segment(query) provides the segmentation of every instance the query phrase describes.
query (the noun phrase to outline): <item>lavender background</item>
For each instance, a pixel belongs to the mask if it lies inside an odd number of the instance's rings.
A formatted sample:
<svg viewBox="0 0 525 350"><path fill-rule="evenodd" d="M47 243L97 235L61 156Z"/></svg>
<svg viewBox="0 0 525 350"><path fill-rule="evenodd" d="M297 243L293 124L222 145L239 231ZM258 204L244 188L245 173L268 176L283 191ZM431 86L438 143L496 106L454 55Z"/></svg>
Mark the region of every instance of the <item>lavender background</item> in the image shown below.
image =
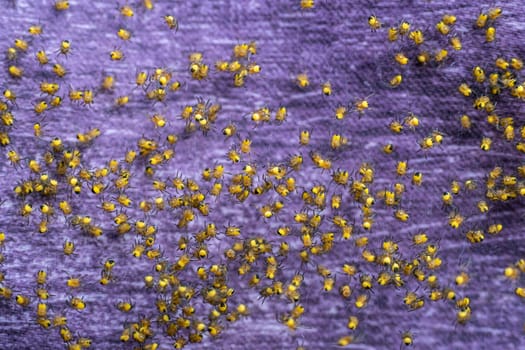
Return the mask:
<svg viewBox="0 0 525 350"><path fill-rule="evenodd" d="M263 221L257 208L278 198L276 192L238 204L225 190L217 202L210 198L211 216L197 219L184 233L194 233L207 223L242 225L244 238L260 235L275 243L284 240L273 233L279 224L292 221L294 213L302 208L301 190L323 182L331 193L346 193L342 212L360 225L361 211L346 191L330 182L330 173L315 168L307 155L310 150L317 150L333 159L333 169L342 168L355 172L363 161L374 165L375 181L369 186L373 194L396 182L395 165L398 160L408 160L410 174L419 170L425 175L422 187L410 185L410 176L400 179L408 186L401 206L411 214L406 224L393 219L392 210L379 203L375 206L374 228L369 235L371 249L378 252L382 241L391 235L399 243L401 256L413 258L419 251L410 245L411 235L424 229L432 242L439 241L443 265L437 272L442 285L451 285L464 263L472 281L455 289L458 295L470 297L473 317L465 326L455 325L455 309L451 303L426 301L425 307L409 313L402 300L406 292L418 288L412 277L402 289L375 286L367 307L357 311L353 305L359 280L350 280L357 287L350 302L342 300L336 289L350 279L339 273L343 262L355 263L362 271L377 275L381 267L365 263L354 244L337 238L332 253L312 259L338 273L335 290L325 294L314 264L302 268L296 252L300 247L300 233L288 237L293 252L282 264L281 279L288 279L300 268L306 272L301 301L306 310L295 333L277 321L277 315L292 309L285 299L258 300L258 293L246 285L250 275L240 278L233 264L227 282L237 290L230 304L247 303L251 316L226 326L222 336L214 340L206 335L202 343L187 348L261 349L292 348L302 343L307 349L336 348L339 337L351 333L346 327L349 314L359 316L358 341L351 349L398 349L402 332L412 330L416 349L518 349L524 347L524 302L513 293L523 278L514 283L504 279L502 269L525 256L523 240L523 197L504 203L492 203L488 214L479 214L475 203L484 197L483 180L496 164L513 174L525 158L472 108L472 102L456 92L460 82L472 81L471 68L476 65L488 68L498 56L525 58L522 42L524 11L519 0L501 4L504 14L496 21L497 37L495 43L484 43L484 32L471 27L479 11L497 5L492 2L426 1L318 1L313 11L300 11L299 1L156 1L154 11L146 11L132 1L136 12L132 20L120 16L113 1L71 1L71 10L56 14L50 1L2 1L0 51L4 52L18 36L28 40L27 27L41 22L45 34L31 41L29 52L18 60L25 77L18 81L8 77L6 61L0 71L2 87L12 89L18 94L15 127L10 131L11 145L5 150L16 149L22 157L40 159L51 138L60 137L69 145L74 145L76 134L97 126L103 133L90 147L83 149L83 166L91 169L105 165L110 158L122 159L142 135L163 141L168 131L182 135L184 123L177 117L185 104L194 104L198 96L223 105L214 130L205 136L198 132L178 142L173 160L157 170L156 178L172 178L177 172L199 180L202 169L223 162L229 174L239 173L247 162L259 163L261 175L266 164L284 162L288 155L299 151L305 156L305 167L294 175L300 190L284 200L285 208L277 217ZM50 315L66 310L69 329L93 340L92 349L134 348L119 341L124 322L135 322L140 315L156 317L155 292L143 288L142 276L153 273L153 261L133 258L130 253L136 234L117 237L111 217L100 210L99 200L86 185L80 198L61 193L52 203L68 197L76 213L89 215L106 230L97 240L68 225L60 214L55 216L46 235L37 233L39 199L34 199L35 214L29 221L18 214L21 201L14 196L12 188L30 173L26 164L14 168L3 156L0 165L1 228L8 238L3 247L5 282L14 292L32 296L32 304L25 310L11 300L0 299L0 349L55 349L64 346L56 329L44 330L35 323L34 273L43 268L49 273ZM425 31L430 52L447 44L432 27L446 11L459 17L454 30L462 39L464 50L452 53L444 65L398 67L391 57L399 50L410 52L408 41L387 43L386 28L372 33L367 26L367 17L375 13L388 27L404 19ZM61 62L71 73L60 81L63 106L45 113L43 140L34 139L31 126L40 119L33 111L33 104L40 100L39 82L55 78L48 67L40 68L34 59L34 51L45 49L52 61ZM234 88L229 75L215 72L212 66L216 60L228 59L235 44L256 39L259 50L254 59L262 68L261 74L248 78L244 88ZM168 96L165 103L151 104L134 85L136 71L167 66L184 87ZM475 179L479 188L455 197L455 203L466 219L460 231L449 228L446 211L441 210L441 193L449 188L451 180ZM176 214L165 211L146 218L158 227L157 242L172 263L181 255L175 244L181 234L176 226ZM227 162L226 152L236 139L225 141L221 131L231 120L237 123L240 136L253 139L252 154L235 166ZM70 88L97 88L104 72L115 75L115 94L97 94L90 108L71 103L66 95ZM144 162L133 165L131 187L126 192L135 202L158 195L143 172ZM284 124L255 127L248 114L265 105L274 110L281 105L287 106L290 115ZM73 294L83 296L88 306L83 313L68 309L65 300L70 293L65 283L67 275L81 275L85 284ZM211 72L209 78L201 82L190 79L187 56L194 51L202 52ZM513 115L517 129L525 123L522 103L506 95L498 101L497 110L502 116ZM421 117L421 127L395 136L386 127L393 118L405 116L409 111ZM485 228L496 222L504 223L504 231L472 246L463 235L470 228ZM368 97L370 108L360 117L354 112L341 121L334 119L335 107ZM419 151L418 140L437 129L446 134L443 144L427 152ZM114 258L117 281L108 286L99 285L101 265L106 258ZM209 242L210 262L221 262L222 252L235 239L223 237ZM329 149L329 136L336 131L350 138L350 146L338 152ZM166 130L155 129L147 118L158 111L170 120ZM121 314L114 306L117 301L131 298L136 306L130 315ZM78 254L72 258L62 255L62 244L65 238L76 241ZM180 20L179 32L169 31L161 18L170 12ZM471 133L460 132L459 117L468 112L475 124ZM312 86L302 91L293 83L296 74L307 72ZM72 54L66 58L51 53L66 39L71 41ZM298 148L299 130L312 130L311 145ZM492 136L494 146L487 154L478 149L481 136ZM130 42L121 42L115 34L121 24L133 32ZM388 78L401 71L405 82L397 89L388 88ZM113 108L114 98L129 93L131 103L120 110ZM171 348L172 341L163 335L161 327L154 326L162 349ZM126 56L122 62L109 61L109 52L119 46ZM388 156L380 151L386 140L398 146L395 154ZM321 95L320 84L330 80L334 94L328 97ZM334 214L326 209L323 230L333 229L328 220ZM126 211L134 219L144 217L137 208ZM194 274L188 273L180 277L197 283ZM203 262L194 261L189 268L193 271ZM103 198L115 197L110 191ZM428 293L422 286L417 293Z"/></svg>

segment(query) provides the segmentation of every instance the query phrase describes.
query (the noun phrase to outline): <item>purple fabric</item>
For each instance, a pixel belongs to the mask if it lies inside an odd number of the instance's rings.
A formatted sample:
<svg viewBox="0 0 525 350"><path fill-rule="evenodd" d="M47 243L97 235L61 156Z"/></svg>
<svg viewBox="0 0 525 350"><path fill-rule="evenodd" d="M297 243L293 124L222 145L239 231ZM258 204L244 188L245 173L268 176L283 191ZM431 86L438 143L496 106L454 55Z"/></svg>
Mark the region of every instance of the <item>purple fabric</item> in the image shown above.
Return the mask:
<svg viewBox="0 0 525 350"><path fill-rule="evenodd" d="M82 336L92 339L92 349L141 348L137 341L121 342L121 332L142 317L151 318L153 335L141 345L158 343L160 349L171 349L176 337L168 337L155 303L161 297L169 300L175 287L168 287L165 293L144 286L144 276L153 275L157 284L156 260L132 257L133 245L145 240L134 231L118 236L112 215L100 209L103 200L116 202L115 173L101 180L108 188L99 196L91 192L92 181L84 181L81 194L73 194L65 177L44 166L43 156L53 138L61 137L65 149L82 151L81 167L66 172L78 177L79 169L98 170L115 158L132 173L125 194L133 200L132 208L124 209L132 225L140 219L157 228L154 247L164 252L161 260L173 265L180 257L179 238L188 237L191 261L183 272L174 273L181 283L197 290L191 302L197 311L188 319L207 321L211 306L202 298L213 282L197 279L197 267L226 264L226 284L236 291L228 300L229 311L244 302L250 313L233 324L220 315L221 336L213 339L205 329L201 344L187 344L187 348L256 349L336 349L341 337L352 335L355 349L395 349L402 346L402 334L412 332L414 349L523 349L525 301L513 292L524 285L523 273L515 280L506 279L503 270L525 257L522 228L525 214L523 195L502 202L486 199L487 174L498 165L506 176L517 176L518 185L506 188L518 192L525 180L516 168L525 165L524 153L515 148L525 123L523 103L506 89L493 98L486 83L475 83L471 71L477 65L488 75L497 70L493 62L500 57L525 59L525 49L521 42L525 13L520 0L506 2L501 16L488 24L496 28L496 41L485 43L485 29L473 28L478 14L495 6L492 2L424 1L316 1L312 10L301 10L299 1L154 1L154 10L146 10L138 0L129 3L135 11L133 18L122 17L114 1L71 1L68 11L55 12L52 1L2 1L1 5L0 49L5 52L17 38L27 40L30 48L13 62L3 57L0 82L18 95L15 103L6 102L16 121L11 128L0 123L0 132L9 133L10 144L0 148L0 194L2 219L0 231L5 232L0 270L6 276L0 285L13 291L11 299L0 297L0 349L57 349L65 346L57 327L43 328L37 324L36 272L47 270L48 318L64 312L73 337L70 346ZM425 231L430 243L438 244L442 266L431 272L422 261L424 274L437 274L440 288L452 287L458 298L469 297L472 316L464 325L456 323L458 308L453 301L430 301L428 284L401 272L403 287L377 285L377 276L390 268L365 261L354 240L366 234L370 239L366 250L382 255L382 242L390 238L400 246L393 260L410 261L418 257L427 245L413 246L412 235ZM257 236L270 243L279 265L275 279L287 287L295 274L304 274L299 303L305 310L293 331L280 321L296 306L283 295L261 299L260 289L274 282L265 277L269 252L261 255L248 274L239 277L240 258L228 262L223 252L242 239L247 244ZM301 153L305 163L299 172L287 167L287 177L294 176L298 188L283 199L272 189L260 196L252 194L242 203L227 192L233 177L249 163L258 168L250 190L263 183L271 166L286 165L291 155ZM207 218L194 209L195 220L186 227L177 227L183 209L169 209L168 200L183 193L174 189L170 180L180 175L197 181L211 211ZM375 200L371 233L362 229L362 203L356 202L348 186L337 185L332 178L334 170L348 170L351 179L360 179L359 168L365 162L374 169L374 181L367 186ZM234 87L233 73L217 72L213 64L220 60L231 60L233 45L257 41L257 53L249 59L261 66L261 73L247 76L243 87ZM312 233L314 244L320 244L322 233L335 232L333 248L325 254L311 256L307 265L298 256L304 245L294 215L300 211L322 215L320 227ZM140 137L158 141L160 150L171 148L165 140L168 134L178 135L173 159L155 167L153 179L143 174L149 158L140 156L130 167L123 161L127 151L136 150ZM158 103L147 99L144 89L135 85L136 73L165 67L183 86ZM187 133L180 115L185 105L196 105L200 99L223 106L210 132ZM502 130L486 123L487 113L473 108L474 97L465 98L457 90L462 82L473 86L473 96L490 95L499 116L514 118L515 140L506 141ZM59 181L58 195L46 198L34 193L20 199L12 190L24 181L39 178L27 167L30 159L39 160L45 173ZM424 31L425 41L418 49L406 36L391 44L387 39L387 30L404 20ZM392 189L396 181L407 185L398 206L410 214L407 223L397 220L379 192ZM42 81L59 82L62 105L37 115L33 109L41 100L51 100L38 89ZM449 227L450 208L443 205L442 196L453 180L461 182L461 192L454 197L454 207L465 219L459 230ZM208 259L199 260L192 255L197 245L194 235L212 222L217 226L218 236L207 241ZM223 193L216 199L209 193L212 183L201 179L203 169L224 164ZM273 116L281 105L288 109L287 121L256 124L251 120L254 111L267 106ZM326 207L323 211L304 203L302 194L318 184L326 187ZM200 81L191 78L188 56L199 51L210 70L207 78ZM89 215L105 232L96 239L71 223L73 215ZM440 64L417 65L415 56L420 48L433 55L441 48L447 48L449 57ZM419 117L420 126L396 135L387 127L393 119L402 120L411 113ZM246 138L252 139L251 152L232 165L226 152ZM138 207L139 201L164 196L167 209L144 214ZM438 35L434 26L446 12L458 16L448 37ZM352 239L344 240L331 218L342 214L355 227ZM71 89L95 90L94 103L88 107L69 99ZM343 104L354 110L355 103L366 98L370 106L362 113L352 110L342 121L335 118L335 109ZM38 232L43 202L55 207L46 235ZM329 268L336 283L330 292L323 291L323 278L317 272L318 264ZM423 151L418 142L436 130L443 134L443 142ZM114 259L113 279L106 287L99 282L105 260ZM98 127L102 134L88 145L78 145L76 135ZM402 301L407 292L414 292L424 300L423 308L413 311ZM260 207L282 200L284 208L267 220L261 216ZM310 158L313 151L332 161L331 171L318 168ZM335 151L330 146L330 139L336 132L348 138L348 144ZM484 230L484 241L472 245L464 235L470 230ZM104 75L115 76L114 92L98 90ZM71 296L84 297L86 310L76 311L67 304ZM61 250L65 239L76 242L76 255L66 257ZM358 277L367 274L373 277L373 291L363 290ZM33 56L43 48L52 63L41 67ZM53 74L51 67L57 61L69 71L62 80ZM452 34L461 37L463 49L455 52L447 42ZM156 129L150 119L155 114L166 116L168 126ZM60 201L68 200L74 213L66 218L57 207ZM116 308L117 302L131 300L135 307L127 315ZM359 310L354 304L358 294L369 294L369 305ZM74 291L65 284L68 276L81 277L82 286ZM238 135L226 140L221 130L233 121ZM169 13L179 20L178 31L169 29L163 18ZM62 39L71 41L71 53L66 56L57 53ZM341 271L344 263L355 264L359 272L352 278ZM239 226L242 234L236 238L224 235L226 225ZM471 278L465 286L455 286L455 277L464 270ZM375 14L384 26L372 32L366 20ZM342 299L338 288L348 283L354 292L349 300ZM7 71L12 64L23 68L23 77L15 80ZM332 194L344 196L340 210L329 208ZM460 117L468 113L473 123L471 130L461 130ZM408 175L396 176L397 161L408 161ZM296 76L306 72L310 85L304 89L297 87ZM161 193L152 187L152 180L166 180L169 189ZM410 57L409 65L401 66L393 60L398 51ZM303 129L312 133L309 145L299 146L299 136ZM13 166L5 154L14 149L23 160ZM115 35L121 26L133 34L126 43ZM395 74L403 74L403 83L394 89L388 83ZM287 257L278 256L279 244L285 241L291 246ZM495 236L487 233L489 225L503 223L503 230ZM28 27L41 24L43 35L31 38ZM480 150L481 137L492 138L490 152ZM421 187L410 183L414 171L424 174ZM346 328L351 314L360 319L356 331ZM118 49L125 53L122 61L111 61L110 51ZM281 237L275 231L285 224L293 228L289 236ZM20 207L31 202L34 213L22 218ZM129 95L129 105L116 108L115 98ZM17 293L31 298L26 308L15 301ZM480 213L476 204L481 200L488 201L489 213ZM321 84L331 82L332 96L322 95ZM33 136L33 123L42 124L42 138ZM388 156L381 149L387 143L395 144L395 152ZM254 289L248 285L255 272L262 280ZM471 191L465 189L465 181L472 179L478 185ZM516 71L516 84L523 84L523 72ZM188 330L180 330L176 335L188 338ZM182 315L172 311L172 322ZM284 182L271 178L275 186Z"/></svg>

